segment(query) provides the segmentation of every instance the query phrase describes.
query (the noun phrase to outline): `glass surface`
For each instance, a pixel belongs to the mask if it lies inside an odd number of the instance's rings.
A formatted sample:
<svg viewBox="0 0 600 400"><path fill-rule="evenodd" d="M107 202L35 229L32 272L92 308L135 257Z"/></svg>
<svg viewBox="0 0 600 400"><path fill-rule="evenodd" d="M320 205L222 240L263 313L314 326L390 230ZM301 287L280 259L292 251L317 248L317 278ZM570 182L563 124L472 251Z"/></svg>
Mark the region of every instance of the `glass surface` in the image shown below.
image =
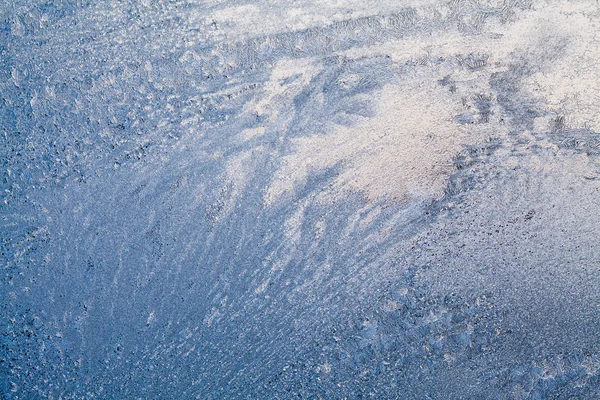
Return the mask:
<svg viewBox="0 0 600 400"><path fill-rule="evenodd" d="M9 0L0 4L0 236L2 275L1 308L0 392L5 399L63 398L200 399L600 399L600 129L599 8L595 1L432 1L163 1Z"/></svg>

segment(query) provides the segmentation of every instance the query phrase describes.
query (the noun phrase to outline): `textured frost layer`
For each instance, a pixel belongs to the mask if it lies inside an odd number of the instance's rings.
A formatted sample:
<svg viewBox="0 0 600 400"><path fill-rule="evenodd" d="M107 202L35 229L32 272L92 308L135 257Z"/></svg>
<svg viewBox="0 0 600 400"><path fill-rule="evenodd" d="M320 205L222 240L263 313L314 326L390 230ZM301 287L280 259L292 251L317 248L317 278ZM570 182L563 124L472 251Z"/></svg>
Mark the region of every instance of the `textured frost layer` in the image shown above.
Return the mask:
<svg viewBox="0 0 600 400"><path fill-rule="evenodd" d="M591 399L600 398L600 245L600 140L598 116L598 5L590 1L467 1L435 2L297 1L293 3L214 1L22 1L0 4L0 110L2 305L0 392L6 398L398 398Z"/></svg>

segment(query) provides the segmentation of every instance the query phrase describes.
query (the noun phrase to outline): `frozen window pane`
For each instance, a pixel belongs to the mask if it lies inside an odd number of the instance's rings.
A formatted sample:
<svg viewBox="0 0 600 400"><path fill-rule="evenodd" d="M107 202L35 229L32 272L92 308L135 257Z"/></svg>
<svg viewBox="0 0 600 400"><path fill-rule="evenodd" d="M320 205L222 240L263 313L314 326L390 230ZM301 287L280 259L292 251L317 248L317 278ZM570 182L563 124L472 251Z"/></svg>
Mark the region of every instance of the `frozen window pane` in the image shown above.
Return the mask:
<svg viewBox="0 0 600 400"><path fill-rule="evenodd" d="M406 0L398 2L336 1L73 1L12 0L0 6L0 242L2 259L0 391L5 398L174 398L225 399L234 398L517 399L600 399L600 147L598 9L594 1L460 1Z"/></svg>

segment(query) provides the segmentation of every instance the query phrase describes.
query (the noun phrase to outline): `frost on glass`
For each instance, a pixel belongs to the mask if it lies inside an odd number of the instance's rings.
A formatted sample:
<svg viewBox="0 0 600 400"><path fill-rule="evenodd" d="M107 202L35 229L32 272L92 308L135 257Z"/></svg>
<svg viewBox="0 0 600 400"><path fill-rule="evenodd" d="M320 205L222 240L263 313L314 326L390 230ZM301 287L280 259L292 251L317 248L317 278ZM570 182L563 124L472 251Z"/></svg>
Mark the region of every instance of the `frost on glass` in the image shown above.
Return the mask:
<svg viewBox="0 0 600 400"><path fill-rule="evenodd" d="M0 389L4 398L202 398L594 399L600 397L600 167L598 4L590 1L433 1L371 2L348 0L335 2L135 1L15 0L0 4L0 242L2 259Z"/></svg>

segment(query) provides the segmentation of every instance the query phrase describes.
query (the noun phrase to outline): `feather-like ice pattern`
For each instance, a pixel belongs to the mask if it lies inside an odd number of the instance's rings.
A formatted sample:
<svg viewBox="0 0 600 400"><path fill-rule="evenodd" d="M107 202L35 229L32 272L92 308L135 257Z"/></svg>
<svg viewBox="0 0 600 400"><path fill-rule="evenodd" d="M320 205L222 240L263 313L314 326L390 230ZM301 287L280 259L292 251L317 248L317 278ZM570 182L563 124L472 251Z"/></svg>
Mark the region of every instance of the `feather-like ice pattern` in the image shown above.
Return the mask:
<svg viewBox="0 0 600 400"><path fill-rule="evenodd" d="M357 1L166 1L13 0L0 4L0 247L2 260L0 390L4 398L112 398L285 399L291 398L460 399L600 399L600 149L598 4L589 0Z"/></svg>

